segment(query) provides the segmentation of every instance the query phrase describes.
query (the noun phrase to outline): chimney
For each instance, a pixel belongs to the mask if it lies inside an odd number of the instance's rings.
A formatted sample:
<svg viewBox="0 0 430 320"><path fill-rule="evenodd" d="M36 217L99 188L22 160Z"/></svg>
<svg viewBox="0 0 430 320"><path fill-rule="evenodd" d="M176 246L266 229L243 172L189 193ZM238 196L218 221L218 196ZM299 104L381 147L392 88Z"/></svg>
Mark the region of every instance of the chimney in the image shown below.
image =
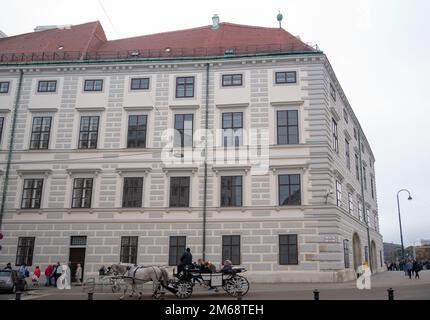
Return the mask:
<svg viewBox="0 0 430 320"><path fill-rule="evenodd" d="M213 14L215 15L212 18L212 29L215 30L219 28L220 27L219 24L219 16L217 14Z"/></svg>

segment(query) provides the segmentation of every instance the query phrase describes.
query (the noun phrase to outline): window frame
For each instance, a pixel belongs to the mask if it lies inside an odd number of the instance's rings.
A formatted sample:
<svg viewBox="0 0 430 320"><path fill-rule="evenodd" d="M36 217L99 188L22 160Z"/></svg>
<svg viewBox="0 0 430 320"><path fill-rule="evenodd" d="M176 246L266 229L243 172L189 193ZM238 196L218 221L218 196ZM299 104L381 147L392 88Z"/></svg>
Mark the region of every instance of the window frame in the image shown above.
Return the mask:
<svg viewBox="0 0 430 320"><path fill-rule="evenodd" d="M242 207L243 205L243 176L239 175L234 175L236 176L221 176L220 179L220 207ZM226 180L227 180L230 179L230 190L231 192L229 196L227 193L227 195L231 201L227 203L223 203L224 196L227 191L227 186L222 182ZM236 188L240 188L240 203L235 203L235 197L236 193L235 192ZM240 186L237 182L236 178L240 178Z"/></svg>
<svg viewBox="0 0 430 320"><path fill-rule="evenodd" d="M98 145L98 141L100 126L100 118L102 118L98 115L80 115L79 129L78 142L78 149L82 150L93 149L97 149ZM91 130L91 122L92 118L97 118L97 130ZM82 130L84 117L85 118L89 118L88 125L88 130ZM89 137L85 140L81 139L81 135L83 133L87 133ZM94 139L90 139L90 133L94 133L92 132L96 132L96 136L95 141ZM82 147L81 142L85 141L87 143L87 147ZM94 147L90 147L90 141L94 141Z"/></svg>
<svg viewBox="0 0 430 320"><path fill-rule="evenodd" d="M348 239L344 239L343 242L343 247L344 259L344 263L345 269L349 269L350 268L350 264L349 247L349 241Z"/></svg>
<svg viewBox="0 0 430 320"><path fill-rule="evenodd" d="M180 149L189 148L193 148L194 144L193 137L194 139L194 113L176 113L174 114L173 115L173 121L174 121L173 125L174 131L174 140L173 142L174 148L182 148ZM191 145L185 145L185 136L186 131L190 131L191 130ZM185 130L185 125L186 121L190 121L185 119L186 117L187 116L191 116L191 125L192 123L191 129L186 129ZM181 116L182 118L182 128L178 128L176 127L177 121L177 117L178 117ZM180 145L177 145L177 133L179 133L180 143Z"/></svg>
<svg viewBox="0 0 430 320"><path fill-rule="evenodd" d="M138 249L139 237L137 236L121 236L120 255L120 263L126 263L137 264ZM123 259L126 258L128 259Z"/></svg>
<svg viewBox="0 0 430 320"><path fill-rule="evenodd" d="M175 236L169 236L169 256L168 261L169 259L168 265L171 266L176 266L180 263L180 259L183 253L185 252L186 248L186 236L177 235ZM179 242L179 240L183 240L183 244ZM173 257L176 257L176 260L174 261Z"/></svg>
<svg viewBox="0 0 430 320"><path fill-rule="evenodd" d="M94 186L94 178L82 177L75 177L73 180L72 191L71 208L74 209L87 209L92 207L92 202ZM79 180L84 180L83 182L83 186L81 187L76 186L76 181ZM75 190L82 190L81 195L80 197L75 196ZM88 206L84 205L82 205L83 201L88 198L89 199L88 204ZM79 206L75 206L75 199L80 199L80 204ZM85 183L85 181L91 181L91 187L87 187ZM86 191L84 197L84 192L82 191ZM89 196L86 195L89 193Z"/></svg>
<svg viewBox="0 0 430 320"><path fill-rule="evenodd" d="M130 80L130 90L133 91L145 90L149 90L150 86L150 78L148 77L132 77ZM139 81L139 85L138 87L134 87L133 84L135 81ZM142 88L142 83L145 83L145 81L147 82L147 86L143 86Z"/></svg>
<svg viewBox="0 0 430 320"><path fill-rule="evenodd" d="M30 138L30 144L29 149L32 150L48 150L49 148L50 137L52 124L53 117L51 116L34 116L32 119L32 126ZM46 147L41 147L41 143L46 140L41 139L43 133L47 133L48 137L46 141ZM37 119L41 119L40 130L36 131L35 130L35 120ZM49 126L47 131L43 131L44 125L43 127L43 123L45 119L49 119ZM33 139L33 136L39 134L39 139ZM38 142L37 147L33 147L33 142Z"/></svg>
<svg viewBox="0 0 430 320"><path fill-rule="evenodd" d="M356 152L355 155L355 168L356 178L359 182L360 179L359 166L359 158Z"/></svg>
<svg viewBox="0 0 430 320"><path fill-rule="evenodd" d="M103 92L104 86L104 79L86 79L84 80L84 84L83 91L86 92ZM101 82L101 84L100 89L95 89L98 88L96 85L97 82ZM87 87L87 83L90 83L91 81L92 85Z"/></svg>
<svg viewBox="0 0 430 320"><path fill-rule="evenodd" d="M333 100L336 101L337 97L336 96L336 90L332 83L330 83L330 94Z"/></svg>
<svg viewBox="0 0 430 320"><path fill-rule="evenodd" d="M346 166L349 171L351 170L351 166L350 151L350 144L348 140L346 138L345 141L345 152L346 162Z"/></svg>
<svg viewBox="0 0 430 320"><path fill-rule="evenodd" d="M296 145L300 143L299 126L299 112L298 110L294 110L288 109L290 110L276 110L276 141L277 145ZM286 128L286 143L280 143L280 128ZM296 132L297 140L292 142L290 142L291 138L290 132L290 128L295 128ZM290 114L291 113L295 113L296 119L296 124L289 124ZM285 125L280 125L280 115L281 113L285 113Z"/></svg>
<svg viewBox="0 0 430 320"><path fill-rule="evenodd" d="M176 77L175 80L175 97L176 99L189 98L194 98L195 96L195 85L196 79L195 81L195 76L185 76L181 77ZM179 96L178 94L178 90L179 86L183 86L184 88L184 94L183 96ZM187 95L187 87L188 89L191 85L192 89L192 95ZM185 82L189 79L193 79L192 84ZM184 79L184 83L178 83L179 79L180 80Z"/></svg>
<svg viewBox="0 0 430 320"><path fill-rule="evenodd" d="M17 248L15 263L16 266L20 266L24 263L28 266L32 266L34 255L35 237L18 237L18 241ZM25 243L23 244L21 243L25 241L29 241L29 243ZM20 253L20 249L23 250L23 253Z"/></svg>
<svg viewBox="0 0 430 320"><path fill-rule="evenodd" d="M301 206L302 204L302 191L301 187L302 183L301 178L301 174L297 174L293 173L290 174L288 173L284 174L278 174L278 206ZM291 193L292 189L291 186L297 186L297 184L291 184L291 176L298 176L298 177L299 184L298 182L299 189L299 196L298 203L294 203L290 204L289 203L285 204L281 204L281 186L287 186L289 191L288 198L288 202L290 201L289 200L293 194ZM284 176L288 176L288 184L281 184L281 177L283 177Z"/></svg>
<svg viewBox="0 0 430 320"><path fill-rule="evenodd" d="M53 93L57 92L57 80L39 80L38 83L37 92L40 93ZM47 84L46 85L44 90L41 90L44 88L43 84ZM51 83L52 84L54 84L53 89L52 91Z"/></svg>
<svg viewBox="0 0 430 320"><path fill-rule="evenodd" d="M275 84L296 84L297 82L297 71L292 70L290 71L279 71L275 72ZM284 74L285 80L286 81L280 81L278 77L279 74ZM290 74L294 74L294 81L288 81L288 75Z"/></svg>
<svg viewBox="0 0 430 320"><path fill-rule="evenodd" d="M222 112L221 115L222 140L222 144L224 148L235 148L243 146L244 120L244 112L238 111L232 111L230 112ZM228 121L224 118L231 115L231 126L225 126L225 121ZM240 115L240 126L235 126L235 115ZM231 141L233 142L230 146L227 142ZM236 133L239 132L239 135ZM227 138L231 138L230 140Z"/></svg>
<svg viewBox="0 0 430 320"><path fill-rule="evenodd" d="M222 247L221 245L222 252L221 257L222 255L222 259L221 263L223 264L225 260L229 260L231 261L233 265L240 265L241 263L241 236L239 235L222 235ZM230 253L229 255L224 251L228 248L229 248ZM233 251L238 251L237 254L234 254ZM227 243L227 239L229 239L229 243ZM233 240L238 240L238 244L236 241Z"/></svg>
<svg viewBox="0 0 430 320"><path fill-rule="evenodd" d="M279 265L298 265L299 263L299 252L298 235L296 234L279 234L278 237L278 242L279 252L278 259ZM295 255L292 257L295 259L291 259L291 251L290 247L295 247ZM286 256L283 255L282 250L283 247L286 247L287 251L285 254ZM283 241L286 243L281 243L283 242L282 240L284 236L287 241ZM290 240L292 236L295 240L295 242Z"/></svg>
<svg viewBox="0 0 430 320"><path fill-rule="evenodd" d="M28 178L23 180L23 184L21 200L21 209L41 209L42 207L43 190L44 180L43 178ZM28 207L24 206L24 200L29 200L30 205ZM26 190L30 190L30 197L25 197L26 193ZM26 181L31 181L31 185L30 187L26 187ZM33 206L32 202L36 200L38 200L38 205ZM36 181L37 182L41 182L39 187L35 186ZM39 197L35 196L34 197L34 193L39 193Z"/></svg>
<svg viewBox="0 0 430 320"><path fill-rule="evenodd" d="M142 148L142 149L147 147L147 139L148 119L148 115L146 114L130 114L128 115L127 124L127 149L137 149ZM137 133L144 132L144 139L143 146L130 146L130 134L131 132L135 132ZM138 129L131 131L130 130L130 123L131 117L137 117L137 123L136 127L138 128L139 126L139 118L143 118L145 119L144 124L144 130L140 130ZM139 140L138 136L134 139L134 143L137 145Z"/></svg>
<svg viewBox="0 0 430 320"><path fill-rule="evenodd" d="M336 180L336 204L338 207L342 207L342 186L340 182L341 181Z"/></svg>
<svg viewBox="0 0 430 320"><path fill-rule="evenodd" d="M10 89L10 81L0 81L0 94L8 94ZM6 91L4 91L3 86L6 85Z"/></svg>
<svg viewBox="0 0 430 320"><path fill-rule="evenodd" d="M189 176L170 176L169 179L169 207L172 208L190 208L191 186L191 177ZM185 197L182 199L181 195L185 192L179 189L183 188L187 189L188 197L186 198ZM175 197L172 195L173 187L179 188L178 193L179 194ZM172 181L179 181L179 185L174 185L173 186ZM182 184L183 181L188 181L188 186ZM185 202L183 206L184 199L186 199L186 204ZM175 199L177 199L177 203L175 203Z"/></svg>
<svg viewBox="0 0 430 320"><path fill-rule="evenodd" d="M352 193L348 192L348 210L349 214L353 215L354 206L353 201L353 197Z"/></svg>
<svg viewBox="0 0 430 320"><path fill-rule="evenodd" d="M123 177L123 185L122 204L122 208L141 208L143 204L143 199L144 181L144 177ZM126 192L131 193L129 189L137 189L132 194L139 195L140 199L133 199L131 200L126 197ZM126 185L126 180L133 180L139 181L140 185L131 187ZM140 202L140 204L138 205L126 205L125 201L136 203Z"/></svg>
<svg viewBox="0 0 430 320"><path fill-rule="evenodd" d="M223 74L222 76L221 83L222 87L239 87L243 86L243 74ZM235 77L240 77L240 83L235 83ZM231 82L230 84L226 83L226 79L228 78L231 78Z"/></svg>
<svg viewBox="0 0 430 320"><path fill-rule="evenodd" d="M332 148L338 155L339 153L339 144L338 125L337 121L333 118L332 119Z"/></svg>

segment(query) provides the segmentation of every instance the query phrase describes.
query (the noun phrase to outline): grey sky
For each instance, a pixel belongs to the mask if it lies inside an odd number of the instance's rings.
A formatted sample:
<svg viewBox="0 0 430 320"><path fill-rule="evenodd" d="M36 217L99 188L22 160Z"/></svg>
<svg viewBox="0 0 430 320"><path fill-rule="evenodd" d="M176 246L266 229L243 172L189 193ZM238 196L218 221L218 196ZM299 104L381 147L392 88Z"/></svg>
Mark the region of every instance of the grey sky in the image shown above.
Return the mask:
<svg viewBox="0 0 430 320"><path fill-rule="evenodd" d="M430 186L430 134L426 132L429 118L430 84L428 76L430 72L430 44L428 37L430 14L430 1L424 0L397 1L391 0L375 0L347 1L343 0L233 1L229 0L205 1L171 1L161 0L148 2L135 0L79 0L69 1L47 0L41 2L20 0L4 2L0 14L0 29L9 35L31 32L36 25L63 24L77 24L96 20L100 20L109 39L114 39L201 26L210 24L212 14L219 13L221 21L272 27L277 26L276 15L280 9L284 16L283 27L294 35L300 35L302 41L316 43L327 54L341 84L369 140L376 158L376 178L381 230L385 242L400 242L397 212L396 193L400 188L407 188L412 192L413 200L407 202L407 194L401 194L402 219L405 244L417 243L424 238L430 238ZM103 4L109 19L104 12L99 3Z"/></svg>

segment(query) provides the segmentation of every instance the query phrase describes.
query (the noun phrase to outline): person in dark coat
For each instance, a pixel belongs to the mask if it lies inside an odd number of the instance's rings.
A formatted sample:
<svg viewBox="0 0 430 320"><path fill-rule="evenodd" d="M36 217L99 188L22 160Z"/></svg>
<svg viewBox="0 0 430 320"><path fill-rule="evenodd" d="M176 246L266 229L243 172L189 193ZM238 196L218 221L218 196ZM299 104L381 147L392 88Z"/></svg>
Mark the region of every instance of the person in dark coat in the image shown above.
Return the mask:
<svg viewBox="0 0 430 320"><path fill-rule="evenodd" d="M180 263L178 266L178 274L180 274L184 270L186 266L192 266L192 256L190 248L187 248L183 255L182 255L180 259Z"/></svg>
<svg viewBox="0 0 430 320"><path fill-rule="evenodd" d="M415 279L419 279L420 278L419 275L419 271L421 271L421 267L420 263L415 260L414 259L413 264L412 270L415 274Z"/></svg>

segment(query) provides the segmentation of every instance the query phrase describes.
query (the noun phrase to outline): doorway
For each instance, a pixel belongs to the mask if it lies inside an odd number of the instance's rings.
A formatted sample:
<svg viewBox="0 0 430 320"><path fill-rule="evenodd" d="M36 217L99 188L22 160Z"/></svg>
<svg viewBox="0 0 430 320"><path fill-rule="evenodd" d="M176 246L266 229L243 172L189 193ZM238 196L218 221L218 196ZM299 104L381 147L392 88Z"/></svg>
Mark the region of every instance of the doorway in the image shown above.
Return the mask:
<svg viewBox="0 0 430 320"><path fill-rule="evenodd" d="M85 263L86 245L86 236L72 236L70 245L69 254L69 260L71 272L71 282L77 282L76 276L75 278L77 266L80 263L82 270L81 278L78 280L83 281Z"/></svg>

